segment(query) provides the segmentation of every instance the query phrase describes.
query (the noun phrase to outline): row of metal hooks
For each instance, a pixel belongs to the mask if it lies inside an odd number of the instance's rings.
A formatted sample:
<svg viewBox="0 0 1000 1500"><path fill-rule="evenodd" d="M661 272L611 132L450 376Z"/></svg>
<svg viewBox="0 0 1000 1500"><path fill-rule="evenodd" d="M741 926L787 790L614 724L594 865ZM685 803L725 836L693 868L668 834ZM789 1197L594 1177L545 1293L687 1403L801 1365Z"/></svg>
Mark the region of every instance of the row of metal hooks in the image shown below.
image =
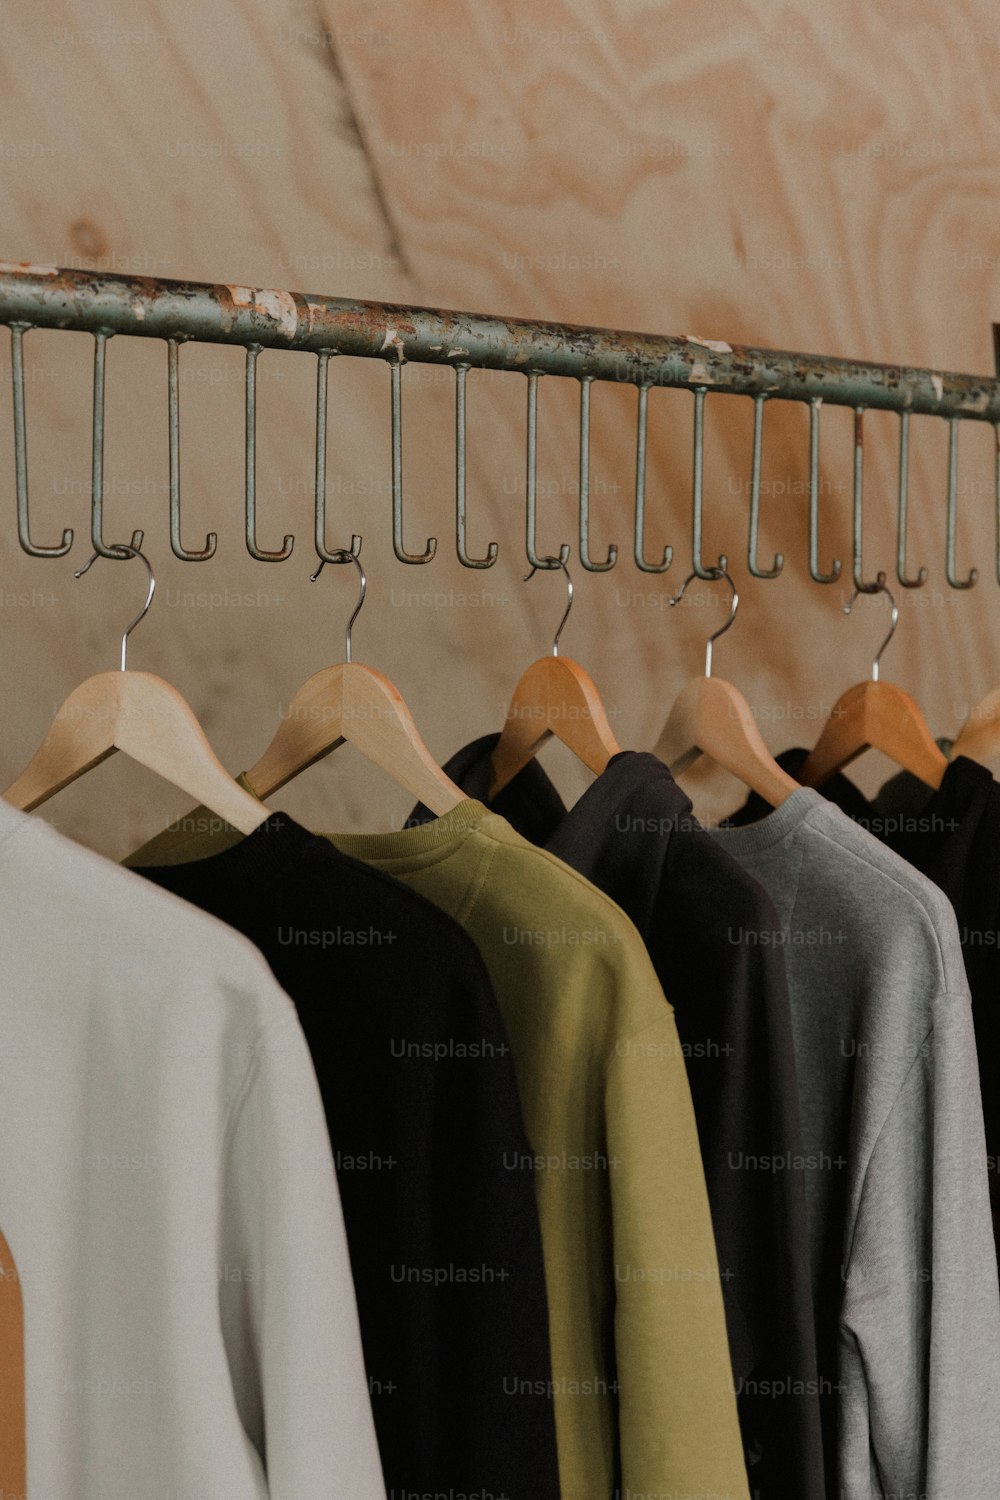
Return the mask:
<svg viewBox="0 0 1000 1500"><path fill-rule="evenodd" d="M35 558L63 557L73 545L74 532L65 527L60 543L45 545L33 538L30 523L23 336L33 325L17 320L10 323L17 527L21 549ZM166 338L170 547L182 561L206 561L217 552L218 533L210 531L199 549L184 546L181 525L179 352L188 335ZM245 350L245 543L250 556L261 562L280 562L291 556L296 537L285 533L280 548L264 549L258 536L257 471L257 362L262 345L248 344ZM363 538L352 532L349 548L330 549L327 543L327 445L329 360L337 351L324 348L317 353L314 494L314 548L321 562L359 556ZM104 539L105 391L108 330L94 331L90 539L96 554L109 559L123 554ZM392 546L399 562L420 566L434 559L439 541L430 535L420 551L408 551L403 536L402 358L389 358L392 521ZM456 363L455 368L455 541L458 560L467 568L488 569L498 561L499 543L490 541L482 557L469 552L467 522L467 363ZM561 543L557 556L538 552L538 371L527 370L525 473L525 553L532 569L547 569L567 563L572 548ZM657 559L646 556L648 412L649 384L637 384L633 558L641 572L660 575L672 567L674 547L666 544ZM602 559L591 548L590 479L591 376L575 377L580 385L578 558L586 571L607 572L618 562L619 548L612 542ZM705 386L693 386L693 459L691 505L692 574L710 580L729 566L725 555L710 563L703 559ZM759 544L764 408L768 399L788 399L774 392L754 395L747 566L752 577L774 580L781 573L786 558L778 551L767 566L759 558ZM809 399L808 518L808 568L812 580L829 585L841 576L843 562L835 557L825 569L820 563L819 514L821 396ZM910 412L899 411L896 577L903 588L920 588L928 578L926 566L910 571L907 538L909 487ZM885 573L866 579L862 553L864 489L864 406L854 407L852 574L855 589L868 593L884 582ZM960 416L949 416L946 500L946 578L952 589L970 589L980 576L974 567L961 577L956 564L957 495ZM995 430L997 514L996 573L1000 582L1000 426ZM143 530L132 532L131 548L141 549Z"/></svg>

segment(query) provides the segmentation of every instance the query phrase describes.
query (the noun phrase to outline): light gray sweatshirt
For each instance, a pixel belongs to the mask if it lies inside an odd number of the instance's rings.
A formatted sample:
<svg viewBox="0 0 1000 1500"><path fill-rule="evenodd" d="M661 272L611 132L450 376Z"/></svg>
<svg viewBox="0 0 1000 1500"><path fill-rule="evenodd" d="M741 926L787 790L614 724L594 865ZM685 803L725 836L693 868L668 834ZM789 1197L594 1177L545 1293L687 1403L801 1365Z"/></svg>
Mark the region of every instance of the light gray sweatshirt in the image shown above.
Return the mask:
<svg viewBox="0 0 1000 1500"><path fill-rule="evenodd" d="M988 1195L981 1099L968 989L954 912L941 891L813 790L803 788L756 825L712 830L714 836L770 894L783 927L776 933L730 933L730 941L781 943L787 966L802 1117L813 1280L821 1363L833 1377L837 1486L829 1500L963 1500L1000 1495L1000 1301ZM747 1160L733 1169L760 1170Z"/></svg>
<svg viewBox="0 0 1000 1500"><path fill-rule="evenodd" d="M315 1074L295 1010L256 949L235 931L0 801L0 1221L21 1287L24 1323L13 1343L23 1346L25 1417L3 1401L8 1370L0 1369L0 1493L13 1500L7 1456L27 1468L27 1494L36 1500L385 1500L333 1158Z"/></svg>

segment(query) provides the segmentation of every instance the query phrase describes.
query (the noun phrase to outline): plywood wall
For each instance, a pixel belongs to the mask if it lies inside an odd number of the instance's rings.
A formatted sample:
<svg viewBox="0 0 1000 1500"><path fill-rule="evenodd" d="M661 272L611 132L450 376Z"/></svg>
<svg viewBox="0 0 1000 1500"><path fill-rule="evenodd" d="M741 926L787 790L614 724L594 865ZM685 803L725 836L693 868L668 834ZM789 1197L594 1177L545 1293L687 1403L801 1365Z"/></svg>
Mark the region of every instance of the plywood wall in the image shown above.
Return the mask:
<svg viewBox="0 0 1000 1500"><path fill-rule="evenodd" d="M724 0L713 5L457 0L411 7L400 0L235 0L217 6L140 0L115 19L93 0L53 0L5 15L0 124L5 258L469 308L964 370L992 370L990 323L1000 310L997 190L1000 185L1000 27L990 4L847 0L837 7ZM180 565L167 549L165 352L159 345L116 339L109 349L108 537L144 526L161 593L134 641L132 663L165 674L187 694L232 770L255 758L298 682L338 655L354 579L330 568L310 586L313 359L271 352L260 356L260 533L265 547L294 532L295 554L280 566L252 562L242 545L242 391L239 353L190 345L181 356L185 539L198 546L210 526L221 534L216 560ZM337 361L331 377L330 544L362 531L371 591L355 636L357 652L396 679L436 755L499 724L519 669L544 648L563 605L556 578L523 579L523 378L470 375L470 546L499 541L502 560L488 573L461 570L453 550L453 390L450 372L407 368L404 426L408 546L439 536L439 558L426 570L399 565L389 547L388 372L376 364ZM65 695L86 673L115 664L118 633L142 593L136 567L102 562L74 583L87 552L89 342L84 336L36 332L27 339L33 524L43 542L77 527L71 559L33 563L15 546L10 417L0 409L3 724L0 776L17 772ZM811 739L838 692L862 674L887 617L868 600L844 619L845 587L812 584L806 570L804 409L767 411L761 553L788 558L780 580L760 583L746 573L751 403L709 397L705 552L728 554L744 600L716 667L745 689L772 748ZM689 567L690 394L652 394L647 551L673 543L678 559L664 578L641 574L631 562L634 391L594 392L593 550L617 542L622 560L611 575L574 574L579 592L563 646L592 669L622 744L647 748L725 603L716 589L693 594L690 609L665 608ZM990 429L963 437L958 567L980 566L980 585L963 595L944 582L945 426L930 420L915 423L909 556L931 570L925 589L901 592L901 624L884 672L916 693L937 733L953 731L968 704L1000 682L1000 639ZM176 795L117 758L53 800L44 816L95 847L118 855L181 809ZM314 826L385 828L405 815L409 799L346 750L274 799ZM575 541L577 392L543 381L539 546ZM894 571L896 422L878 414L867 423L865 569ZM843 411L826 419L821 557L850 560L850 419ZM699 807L714 814L735 800L725 779L691 773ZM557 748L544 754L570 797L587 777Z"/></svg>

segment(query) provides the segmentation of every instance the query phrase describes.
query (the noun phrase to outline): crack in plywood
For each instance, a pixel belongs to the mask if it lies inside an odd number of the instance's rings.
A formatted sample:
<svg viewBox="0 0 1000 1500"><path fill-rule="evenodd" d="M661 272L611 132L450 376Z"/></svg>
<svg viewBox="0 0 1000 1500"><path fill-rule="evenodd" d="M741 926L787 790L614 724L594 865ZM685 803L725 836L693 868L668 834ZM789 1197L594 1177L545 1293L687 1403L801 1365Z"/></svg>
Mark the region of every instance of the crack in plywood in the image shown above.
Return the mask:
<svg viewBox="0 0 1000 1500"><path fill-rule="evenodd" d="M357 144L364 158L368 171L374 200L385 229L390 253L410 279L416 283L417 278L404 250L401 235L352 95L321 5L314 0L314 10L321 33L327 38L323 53L328 60L326 65L333 74L341 91L345 113L345 125Z"/></svg>

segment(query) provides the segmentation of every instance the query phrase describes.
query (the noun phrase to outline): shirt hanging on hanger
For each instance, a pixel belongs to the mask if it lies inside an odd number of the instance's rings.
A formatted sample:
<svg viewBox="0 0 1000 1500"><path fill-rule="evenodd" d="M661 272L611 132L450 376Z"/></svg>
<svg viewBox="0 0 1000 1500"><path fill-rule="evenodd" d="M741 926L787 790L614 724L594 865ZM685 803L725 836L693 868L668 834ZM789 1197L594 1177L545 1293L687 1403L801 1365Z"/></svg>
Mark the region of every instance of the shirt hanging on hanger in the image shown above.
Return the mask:
<svg viewBox="0 0 1000 1500"><path fill-rule="evenodd" d="M788 974L807 1166L806 1181L821 1378L837 1390L836 1467L827 1484L845 1500L914 1493L936 1500L989 1492L1000 1469L997 1393L1000 1388L1000 1306L983 1161L985 1149L971 1008L954 913L939 889L813 790L804 788L755 824L709 831L768 891L778 911Z"/></svg>
<svg viewBox="0 0 1000 1500"><path fill-rule="evenodd" d="M763 1500L822 1500L824 1482L812 1299L809 1282L801 1137L789 1003L780 947L753 944L753 935L779 926L773 906L761 888L699 827L689 801L660 759L646 753L620 752L568 812L539 761L531 760L490 805L522 835L571 865L617 902L637 925L675 1014L693 1100L723 1281L731 1361L752 1491ZM486 796L495 733L472 742L448 761L445 772L471 796ZM746 1159L775 1164L767 1173L740 1170ZM414 826L434 816L419 806L409 816Z"/></svg>
<svg viewBox="0 0 1000 1500"><path fill-rule="evenodd" d="M129 858L137 872L236 927L257 943L295 1005L315 1062L337 1165L383 1467L389 1494L489 1493L515 1500L559 1500L544 1273L534 1181L508 1042L480 955L463 929L430 902L379 871L350 858L278 813L248 837L226 832L200 808ZM515 1372L522 1378L517 1392L505 1388Z"/></svg>
<svg viewBox="0 0 1000 1500"><path fill-rule="evenodd" d="M28 1494L127 1500L156 1495L225 1495L228 1500L266 1500L266 1496L317 1495L385 1500L332 1157L312 1065L293 1007L252 947L231 931L0 801L0 1206L23 1297Z"/></svg>
<svg viewBox="0 0 1000 1500"><path fill-rule="evenodd" d="M374 835L329 835L338 849L392 875L460 921L485 958L512 1051L537 1189L548 1296L561 1493L573 1500L606 1500L619 1484L623 1494L718 1494L746 1500L748 1493L729 1365L719 1274L688 1087L677 1029L639 936L619 907L561 862L532 846L478 802L466 801L425 827ZM512 1369L507 1388L518 1391L525 1373Z"/></svg>
<svg viewBox="0 0 1000 1500"><path fill-rule="evenodd" d="M984 1116L986 1151L996 1239L1000 1243L1000 1087L997 1065L1000 1054L1000 785L987 769L961 755L950 763L936 792L904 774L891 778L871 804L845 775L836 776L820 789L822 795L935 883L946 894L956 913L965 967L970 987ZM730 821L736 826L762 815L763 804L752 797ZM807 752L791 748L778 758L793 775Z"/></svg>
<svg viewBox="0 0 1000 1500"><path fill-rule="evenodd" d="M637 932L618 907L564 864L524 841L502 819L469 801L429 825L386 835L331 835L338 847L396 875L459 917L484 956L510 1037L529 1137L540 1167L537 1178L550 1310L562 1491L576 1500L604 1500L615 1482L611 1457L618 1451L622 1493L713 1492L747 1495L727 1353L719 1277L689 1091L676 1027Z"/></svg>

